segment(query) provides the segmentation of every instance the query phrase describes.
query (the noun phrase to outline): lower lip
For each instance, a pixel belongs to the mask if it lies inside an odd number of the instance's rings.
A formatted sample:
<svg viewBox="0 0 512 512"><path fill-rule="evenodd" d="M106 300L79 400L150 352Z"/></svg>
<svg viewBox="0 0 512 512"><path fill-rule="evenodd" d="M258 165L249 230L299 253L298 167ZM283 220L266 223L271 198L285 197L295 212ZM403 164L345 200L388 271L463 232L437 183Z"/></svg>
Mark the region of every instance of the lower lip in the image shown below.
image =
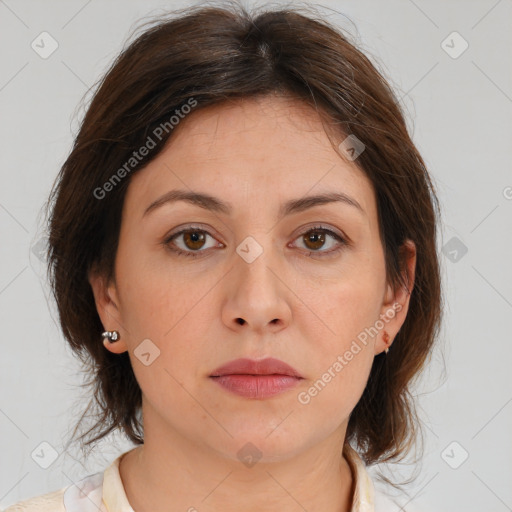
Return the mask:
<svg viewBox="0 0 512 512"><path fill-rule="evenodd" d="M247 398L262 399L270 397L295 387L301 379L292 376L284 375L225 375L211 378L224 388L236 394Z"/></svg>

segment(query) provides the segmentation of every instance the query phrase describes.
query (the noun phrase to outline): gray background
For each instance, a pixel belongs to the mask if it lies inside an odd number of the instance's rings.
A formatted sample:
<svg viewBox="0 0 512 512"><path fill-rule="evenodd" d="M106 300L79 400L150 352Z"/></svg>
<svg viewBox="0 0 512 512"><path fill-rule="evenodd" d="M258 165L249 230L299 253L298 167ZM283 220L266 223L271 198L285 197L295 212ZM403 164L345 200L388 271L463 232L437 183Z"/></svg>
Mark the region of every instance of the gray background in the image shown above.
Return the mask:
<svg viewBox="0 0 512 512"><path fill-rule="evenodd" d="M512 153L511 0L460 1L376 0L324 2L324 13L355 36L363 50L373 58L401 96L412 135L434 178L443 207L442 231L439 243L445 282L445 318L440 348L416 389L425 435L425 455L421 464L380 466L391 478L418 476L398 502L410 511L512 511L512 387L509 367L512 356L510 321L512 314ZM191 2L151 1L30 1L0 0L0 139L2 143L0 203L0 321L2 336L0 364L0 506L4 507L19 500L58 489L94 472L101 471L130 444L118 437L108 438L85 464L77 448L62 449L86 400L79 386L83 378L56 325L57 317L44 280L44 267L37 250L45 228L40 209L67 154L83 112L78 103L116 55L138 19L168 9L185 6ZM52 40L39 35L46 30L59 46L46 60L30 46L33 41L48 50ZM53 449L59 457L45 470L39 465L52 460Z"/></svg>

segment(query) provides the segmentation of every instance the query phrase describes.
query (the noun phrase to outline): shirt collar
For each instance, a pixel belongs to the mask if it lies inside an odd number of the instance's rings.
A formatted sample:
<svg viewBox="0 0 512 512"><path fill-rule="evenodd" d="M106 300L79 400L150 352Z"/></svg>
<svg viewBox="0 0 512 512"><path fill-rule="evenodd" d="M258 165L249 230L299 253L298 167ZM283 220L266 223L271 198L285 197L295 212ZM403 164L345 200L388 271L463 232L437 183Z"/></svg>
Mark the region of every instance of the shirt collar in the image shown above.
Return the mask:
<svg viewBox="0 0 512 512"><path fill-rule="evenodd" d="M360 456L357 451L352 448L350 444L346 443L344 444L343 453L351 469L353 478L355 481L354 487L353 502L351 512L374 512L374 499L375 493L373 483Z"/></svg>
<svg viewBox="0 0 512 512"><path fill-rule="evenodd" d="M109 512L135 512L128 501L120 475L119 470L119 464L123 456L133 450L129 450L118 457L112 463L104 472L103 489L103 500L108 511Z"/></svg>

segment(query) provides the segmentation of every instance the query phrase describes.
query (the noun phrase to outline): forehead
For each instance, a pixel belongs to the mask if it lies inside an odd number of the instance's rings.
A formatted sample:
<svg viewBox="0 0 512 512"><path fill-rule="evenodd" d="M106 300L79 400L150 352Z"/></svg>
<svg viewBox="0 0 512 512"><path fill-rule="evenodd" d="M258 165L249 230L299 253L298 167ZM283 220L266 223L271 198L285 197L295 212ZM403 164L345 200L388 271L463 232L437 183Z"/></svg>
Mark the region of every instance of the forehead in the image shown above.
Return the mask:
<svg viewBox="0 0 512 512"><path fill-rule="evenodd" d="M163 151L142 170L132 176L126 199L126 203L141 202L141 209L157 197L169 190L178 188L204 192L223 197L231 203L245 206L244 201L251 199L253 204L266 204L274 199L278 202L319 192L342 192L355 198L370 217L375 211L375 198L371 182L355 163L345 160L333 147L317 112L311 107L295 99L272 96L260 98L244 99L207 107L191 112L174 128L171 137ZM340 142L346 137L340 133L334 142Z"/></svg>
<svg viewBox="0 0 512 512"><path fill-rule="evenodd" d="M224 159L228 156L233 159L239 156L250 156L253 161L259 159L271 165L276 158L285 164L308 156L328 160L332 159L332 150L318 113L313 108L297 99L271 95L266 97L234 100L204 108L192 113L179 124L166 149L176 157L182 156L186 150L189 159L202 161L207 160Z"/></svg>

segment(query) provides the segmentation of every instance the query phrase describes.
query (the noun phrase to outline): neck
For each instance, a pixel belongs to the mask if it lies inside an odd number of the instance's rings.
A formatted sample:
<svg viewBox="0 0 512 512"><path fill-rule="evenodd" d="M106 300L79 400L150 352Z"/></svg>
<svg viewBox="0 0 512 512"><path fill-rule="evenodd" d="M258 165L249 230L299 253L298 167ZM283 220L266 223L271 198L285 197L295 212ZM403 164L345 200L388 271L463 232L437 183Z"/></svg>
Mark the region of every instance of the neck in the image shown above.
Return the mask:
<svg viewBox="0 0 512 512"><path fill-rule="evenodd" d="M235 452L232 456L208 446L200 445L174 431L165 430L165 436L156 426L145 424L145 444L129 452L121 459L119 470L128 500L136 512L199 510L203 512L229 512L243 510L247 512L254 512L264 510L294 511L350 512L352 504L355 483L349 463L342 454L345 430L335 433L315 446L293 454L274 456L264 454L253 466L248 458L248 464L241 463ZM251 455L251 449L246 445L247 454Z"/></svg>

